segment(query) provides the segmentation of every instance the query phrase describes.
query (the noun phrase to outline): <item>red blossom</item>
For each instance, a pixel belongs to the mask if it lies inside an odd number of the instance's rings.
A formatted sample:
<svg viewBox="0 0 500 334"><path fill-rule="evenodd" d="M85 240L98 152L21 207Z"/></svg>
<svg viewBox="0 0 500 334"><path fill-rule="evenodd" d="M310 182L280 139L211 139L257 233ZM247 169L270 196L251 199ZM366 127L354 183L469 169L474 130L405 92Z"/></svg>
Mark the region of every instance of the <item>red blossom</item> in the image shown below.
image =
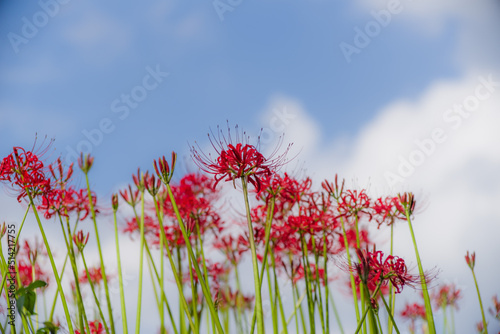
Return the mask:
<svg viewBox="0 0 500 334"><path fill-rule="evenodd" d="M49 282L49 274L44 271L37 262L33 265L23 259L18 259L17 264L21 285L26 287L33 283L33 272L34 270L35 280L39 280L43 281L48 284ZM38 293L42 292L42 289L37 289L36 292Z"/></svg>
<svg viewBox="0 0 500 334"><path fill-rule="evenodd" d="M105 330L102 324L99 320L94 320L96 321L89 322L89 324L90 334L104 334L105 332ZM80 333L80 331L79 330L75 330L75 334L87 334L84 332L85 333Z"/></svg>
<svg viewBox="0 0 500 334"><path fill-rule="evenodd" d="M375 251L371 252L367 250L362 250L357 247L356 252L360 262L354 264L352 269L356 275L355 279L357 284L362 283L369 287L370 290L375 290L379 284L386 285L390 281L395 288L397 293L401 293L404 286L414 287L421 282L419 275L414 275L409 273L404 260L396 256L388 255L384 260L384 255L382 251ZM425 279L429 281L430 277L428 274Z"/></svg>
<svg viewBox="0 0 500 334"><path fill-rule="evenodd" d="M424 320L426 319L425 306L417 303L412 303L414 304L406 304L404 309L401 311L400 315L404 318L414 320L420 319Z"/></svg>
<svg viewBox="0 0 500 334"><path fill-rule="evenodd" d="M371 201L364 189L359 192L356 190L346 190L340 198L338 205L338 211L342 216L349 217L359 217L362 213L366 214L371 218L371 213L369 210Z"/></svg>
<svg viewBox="0 0 500 334"><path fill-rule="evenodd" d="M101 272L101 267L90 267L88 269L90 280L94 286L100 284L103 279L102 270ZM87 276L87 273L84 269L83 271L79 278L79 282L82 284L90 282ZM108 279L110 278L107 275Z"/></svg>
<svg viewBox="0 0 500 334"><path fill-rule="evenodd" d="M50 178L46 176L45 172L46 170L43 163L36 154L31 151L27 151L20 147L14 147L13 152L3 159L0 164L0 181L5 181L10 184L13 190L18 192L17 200L20 202L22 198L26 197L29 193L32 198L46 194L50 191L52 187Z"/></svg>
<svg viewBox="0 0 500 334"><path fill-rule="evenodd" d="M404 209L400 202L398 197L389 196L384 198L380 197L374 202L372 206L373 214L375 220L378 224L378 228L385 223L389 226L393 224L396 219L406 220L406 217L404 213Z"/></svg>
<svg viewBox="0 0 500 334"><path fill-rule="evenodd" d="M467 264L471 270L474 270L475 264L475 252L473 252L470 256L468 250L465 258Z"/></svg>
<svg viewBox="0 0 500 334"><path fill-rule="evenodd" d="M434 301L436 306L438 307L451 306L458 309L457 301L462 298L461 294L461 290L457 288L455 284L449 284L447 285L442 285L437 291L435 290L431 297Z"/></svg>
<svg viewBox="0 0 500 334"><path fill-rule="evenodd" d="M248 143L248 139L244 132L241 140L238 130L236 126L236 143L233 143L230 131L228 127L228 136L226 137L218 127L218 135L213 138L209 135L209 139L216 153L215 160L210 154L206 155L198 146L197 150L193 145L191 151L193 159L200 169L208 173L213 175L215 180L214 189L220 181L232 181L234 185L236 180L244 177L251 184L255 187L257 191L261 191L261 177L270 176L280 167L286 162L286 154L288 150L282 155L276 156L277 149L267 158L259 151L259 145L255 146Z"/></svg>

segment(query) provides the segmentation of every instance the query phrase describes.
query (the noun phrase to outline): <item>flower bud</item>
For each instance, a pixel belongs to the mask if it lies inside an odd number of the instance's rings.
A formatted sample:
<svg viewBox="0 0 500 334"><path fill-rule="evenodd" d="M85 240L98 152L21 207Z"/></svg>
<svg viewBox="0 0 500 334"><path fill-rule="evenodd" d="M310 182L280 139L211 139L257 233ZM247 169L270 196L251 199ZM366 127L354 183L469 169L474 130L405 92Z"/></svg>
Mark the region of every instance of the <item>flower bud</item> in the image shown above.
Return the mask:
<svg viewBox="0 0 500 334"><path fill-rule="evenodd" d="M115 213L118 209L119 203L118 199L118 195L117 194L113 194L112 197L112 207Z"/></svg>
<svg viewBox="0 0 500 334"><path fill-rule="evenodd" d="M92 166L94 161L94 157L92 157L88 154L85 154L84 156L83 151L78 159L78 164L81 170L86 174L88 173Z"/></svg>

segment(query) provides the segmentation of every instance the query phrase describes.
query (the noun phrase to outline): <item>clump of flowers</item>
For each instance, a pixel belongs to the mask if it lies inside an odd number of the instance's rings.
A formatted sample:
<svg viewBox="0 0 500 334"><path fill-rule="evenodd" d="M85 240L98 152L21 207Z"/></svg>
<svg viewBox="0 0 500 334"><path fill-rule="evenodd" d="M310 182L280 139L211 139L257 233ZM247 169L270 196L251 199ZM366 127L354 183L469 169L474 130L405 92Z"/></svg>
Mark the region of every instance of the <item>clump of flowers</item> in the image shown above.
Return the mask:
<svg viewBox="0 0 500 334"><path fill-rule="evenodd" d="M191 148L192 158L199 169L178 177L176 168L177 154L173 151L169 162L164 155L153 161L152 171L137 171L128 185L104 203L91 189L90 176L95 159L87 154L81 154L76 171L58 158L50 164L40 157L45 151L34 152L17 147L0 162L0 182L21 201L27 202L26 216L32 211L38 225L42 242L27 242L19 238L24 225L24 219L13 237L11 224L0 225L0 240L15 258L13 267L4 256L0 256L1 283L0 292L6 299L0 303L0 314L5 315L13 297L17 302L18 321L11 324L0 323L0 333L24 333L130 333L134 324L136 334L152 325L161 334L214 333L265 333L269 324L275 333L301 332L318 333L345 332L337 310L335 302L338 292L334 287L350 286L352 320L358 325L355 333L400 332L397 321L400 317L411 321L410 332L416 333L418 323L425 332L436 333L433 310L442 309L444 332L454 332L454 314L462 293L454 284L442 285L437 289L426 285L436 277L436 271L425 270L420 257L412 222L416 213L417 197L412 193L393 194L372 198L366 189L354 189L337 175L318 184L303 172L282 172L290 146L280 153L282 137L273 153L265 156L257 139L253 145L246 133L218 130L208 136L214 152L204 153L197 144ZM414 246L419 273L413 273L393 242L393 229L396 224L406 225ZM132 261L122 257L123 238L130 239L139 258L137 269L137 298L130 299L125 293L131 281L123 272L122 261ZM99 230L108 219L113 219L115 254L104 256L109 247L101 247ZM232 203L218 184L231 181L243 199L244 209ZM403 305L397 302L407 291L407 286L421 291L423 302ZM60 234L46 234L42 222L44 218L61 227ZM56 267L50 245L58 237L66 247L57 251L59 263ZM88 267L86 256L93 245L97 246L98 262ZM475 273L475 252L464 257L477 285ZM158 324L140 322L155 307ZM253 288L248 287L245 266L252 262ZM86 187L77 187L73 179L77 173L83 173ZM499 319L500 304L495 296L491 315ZM143 289L148 285L153 298L143 302ZM58 286L53 297L48 295L47 283ZM488 325L483 313L480 331L487 333ZM376 248L388 239L388 247L381 251ZM11 271L16 279L6 281ZM136 310L130 314L130 302Z"/></svg>

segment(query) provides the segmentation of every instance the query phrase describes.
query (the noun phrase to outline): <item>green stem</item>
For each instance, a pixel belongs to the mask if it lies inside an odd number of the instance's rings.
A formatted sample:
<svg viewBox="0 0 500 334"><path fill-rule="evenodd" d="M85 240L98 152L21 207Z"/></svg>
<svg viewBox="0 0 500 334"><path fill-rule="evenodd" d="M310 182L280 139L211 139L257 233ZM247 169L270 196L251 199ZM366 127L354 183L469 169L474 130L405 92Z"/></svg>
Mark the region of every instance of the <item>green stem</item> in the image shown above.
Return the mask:
<svg viewBox="0 0 500 334"><path fill-rule="evenodd" d="M168 300L164 292L163 291L162 300L163 298L165 305L166 303L167 310L169 314L169 317L171 321L173 329L175 334L178 334L178 332L174 319ZM147 243L145 245L146 252L151 263L156 278L158 282L159 284L160 282L160 277L158 273L158 271L154 262L152 256L151 252ZM181 295L182 298L184 298L184 295ZM182 305L180 309L183 309Z"/></svg>
<svg viewBox="0 0 500 334"><path fill-rule="evenodd" d="M484 310L482 301L478 285L475 273L473 269L472 268L472 272L476 289L480 306L482 318L482 320L484 328L484 333L487 334L488 334L487 324L486 322Z"/></svg>
<svg viewBox="0 0 500 334"><path fill-rule="evenodd" d="M115 233L115 241L117 258L118 276L120 292L121 309L123 332L123 334L128 334L128 328L126 310L124 293L122 272L121 261L118 232L117 219L116 211L114 209L113 214Z"/></svg>
<svg viewBox="0 0 500 334"><path fill-rule="evenodd" d="M326 333L328 334L330 333L329 312L329 289L328 278L327 267L328 261L327 252L327 248L326 241L327 243L326 234L325 232L323 235L323 248L324 270L324 275L323 279L325 283L325 298L326 326Z"/></svg>
<svg viewBox="0 0 500 334"><path fill-rule="evenodd" d="M309 278L311 277L310 272L310 267L308 257L308 252L306 243L302 233L301 232L300 236L302 247L303 264L305 273L305 280L307 296L308 303L309 319L311 334L315 334L315 328L314 307L314 302L311 293L311 283Z"/></svg>
<svg viewBox="0 0 500 334"><path fill-rule="evenodd" d="M173 209L176 215L186 246L188 252L188 256L192 258L194 268L199 279L200 284L211 315L216 327L220 334L224 333L221 323L216 311L208 285L208 284L203 277L195 256L193 252L189 238L183 221L181 216L177 205L171 188L169 184L166 184L168 194L172 204Z"/></svg>
<svg viewBox="0 0 500 334"><path fill-rule="evenodd" d="M115 334L115 329L111 302L109 292L108 284L101 246L97 224L96 220L96 216L95 209L93 204L93 200L89 182L88 171L85 174L88 196L90 209L95 231L96 235L96 240L99 254L103 280L106 297L107 304L109 316L111 329L112 334Z"/></svg>
<svg viewBox="0 0 500 334"><path fill-rule="evenodd" d="M50 247L37 211L33 201L33 199L30 193L28 193L30 203L33 208L33 211L35 215L36 220L44 242L48 257L49 257L54 276L55 277L59 293L60 294L66 319L68 324L68 329L71 334L74 334L74 330L71 322L71 318L69 312L66 300L56 266L53 257Z"/></svg>
<svg viewBox="0 0 500 334"><path fill-rule="evenodd" d="M340 317L337 310L333 297L333 294L328 295L330 296L331 301L335 316L337 322L340 330L341 334L344 334L343 326L342 326Z"/></svg>
<svg viewBox="0 0 500 334"><path fill-rule="evenodd" d="M355 312L356 312L356 319L359 324L360 321L360 314L357 295L356 289L356 285L353 272L349 270L350 275L351 287L353 296ZM350 267L351 269L352 265L350 254L348 241L344 223L343 217L340 217L342 230L344 241L344 246L346 251L346 255L348 263L349 269Z"/></svg>
<svg viewBox="0 0 500 334"><path fill-rule="evenodd" d="M92 282L88 268L83 252L81 252L82 260L86 273L89 284L91 288L91 290L99 312L99 314L103 322L104 327L107 334L108 333L109 334L109 328L104 317L100 304L100 302L96 294L93 282Z"/></svg>
<svg viewBox="0 0 500 334"><path fill-rule="evenodd" d="M411 235L417 260L420 276L425 307L426 313L426 317L429 328L430 333L435 334L436 332L431 303L426 282L425 274L422 265L420 258L416 241L410 217L409 207L405 208L406 217L408 222Z"/></svg>
<svg viewBox="0 0 500 334"><path fill-rule="evenodd" d="M275 201L275 197L271 197L271 204L268 209L266 220L265 235L265 245L263 259L263 263L261 268L259 277L260 283L260 288L262 288L263 280L264 276L264 272L267 265L269 248L270 242L270 233L272 225L272 221L274 214ZM250 333L253 334L254 332L256 321L256 310L254 309L252 320L251 329Z"/></svg>
<svg viewBox="0 0 500 334"><path fill-rule="evenodd" d="M259 273L254 236L249 203L248 194L247 181L245 176L241 178L242 185L245 204L248 227L250 248L251 249L253 269L254 276L255 294L255 309L257 325L257 330L259 334L265 333L263 311L262 304L261 287Z"/></svg>
<svg viewBox="0 0 500 334"><path fill-rule="evenodd" d="M140 229L140 254L139 275L138 296L137 300L136 323L136 328L135 330L136 334L140 334L141 307L142 299L143 271L144 249L145 239L144 232L145 234L144 227L144 201L145 193L143 189L141 192L141 206Z"/></svg>
<svg viewBox="0 0 500 334"><path fill-rule="evenodd" d="M287 328L288 325L291 321L294 316L296 320L297 319L296 312L299 307L300 307L303 300L306 296L306 293L304 292L297 302L297 299L296 301L295 294L292 293L294 296L294 305L295 307L293 312L288 319L284 325L284 330L279 334L286 334L284 333ZM297 325L297 334L298 332L298 323ZM305 331L304 333L306 333Z"/></svg>
<svg viewBox="0 0 500 334"><path fill-rule="evenodd" d="M380 294L381 298L388 313L389 319L391 323L394 327L395 331L399 334L400 334L400 332L397 326L393 316L391 312L392 311L388 304L387 304L383 295L384 294Z"/></svg>
<svg viewBox="0 0 500 334"><path fill-rule="evenodd" d="M173 260L172 253L169 246L165 242L165 248L167 251L167 257L168 257L172 272L173 273L178 290L179 294L179 300L181 308L180 312L181 314L183 309L188 318L190 325L198 331L195 326L189 312L189 308L186 301L184 293L183 294L182 280ZM166 240L165 230L162 228L160 228L161 237ZM164 226L162 221L159 217L159 222L160 226ZM175 331L177 332L175 328L175 322L171 319ZM146 243L146 249L149 254L149 249ZM137 214L134 208L134 212L137 220ZM170 310L170 308L167 301L167 309ZM181 333L184 333L182 329L181 327Z"/></svg>
<svg viewBox="0 0 500 334"><path fill-rule="evenodd" d="M16 245L22 229L24 225L26 219L29 212L29 211L31 204L29 203L24 214L20 227L16 234L16 237L14 241L14 245ZM0 284L0 295L2 294L4 285L6 281L7 275L3 275L2 280Z"/></svg>
<svg viewBox="0 0 500 334"><path fill-rule="evenodd" d="M80 330L82 333L84 329L83 326L85 325L86 330L90 331L88 320L86 314L85 306L83 304L83 299L81 293L78 274L78 270L76 262L76 258L74 253L73 244L73 240L71 235L71 231L69 223L69 218L66 219L67 227L69 236L67 235L64 228L63 221L61 216L59 216L62 229L72 268L74 276L77 301L77 305L79 310L80 322Z"/></svg>

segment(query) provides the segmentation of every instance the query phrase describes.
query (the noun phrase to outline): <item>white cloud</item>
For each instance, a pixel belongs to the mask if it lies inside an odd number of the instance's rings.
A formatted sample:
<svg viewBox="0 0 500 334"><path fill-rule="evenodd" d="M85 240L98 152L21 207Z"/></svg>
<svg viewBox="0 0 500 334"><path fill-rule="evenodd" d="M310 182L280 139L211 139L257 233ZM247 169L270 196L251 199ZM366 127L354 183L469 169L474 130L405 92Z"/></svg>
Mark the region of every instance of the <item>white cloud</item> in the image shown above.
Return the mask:
<svg viewBox="0 0 500 334"><path fill-rule="evenodd" d="M496 68L499 64L497 56L500 50L497 33L500 29L500 21L498 17L500 10L500 2L493 0L477 1L457 0L459 1L445 0L440 1L424 0L413 1L409 0L358 0L359 10L365 12L378 11L382 9L388 9L390 3L399 3L402 10L397 14L399 22L403 22L420 33L430 36L438 36L447 30L456 31L456 35L449 38L456 38L456 49L454 61L468 70L472 68L481 69L489 69L493 64Z"/></svg>
<svg viewBox="0 0 500 334"><path fill-rule="evenodd" d="M418 149L415 141L430 138L434 129L441 128L444 142L435 145L432 153L426 155L422 164L416 167L412 174L393 187L392 193L399 191L415 191L419 203L428 202L427 208L414 219L414 227L424 265L429 269L436 266L442 270L440 278L445 281L458 281L460 285L465 287L466 302L461 303L460 314L474 315L457 317L457 328L463 328L463 333L472 331L474 324L478 319L472 277L464 259L466 250L477 251L477 269L484 303L491 304L491 297L496 291L500 271L490 265L496 263L500 248L498 242L500 214L495 205L500 199L498 171L500 167L499 133L500 115L497 110L500 103L500 87L495 87L495 91L462 121L446 122L443 118L447 110L472 99L480 82L477 75L469 75L459 80L435 83L416 101L396 101L381 110L376 118L362 128L359 135L347 141L341 138L321 147L317 147L317 140L311 140L311 145L304 144L307 167L313 176L317 186L325 178L332 179L336 172L350 184L355 180L355 187L368 188L372 195L391 194L391 188L386 181L384 174L388 171L397 172L400 155L406 159ZM396 226L395 252L416 264L413 247L406 222ZM313 138L319 138L317 122L301 110L301 117L287 133L300 138L312 134ZM380 237L376 240L387 240L387 237ZM482 77L487 78L489 74L485 73ZM500 78L493 76L494 81Z"/></svg>

